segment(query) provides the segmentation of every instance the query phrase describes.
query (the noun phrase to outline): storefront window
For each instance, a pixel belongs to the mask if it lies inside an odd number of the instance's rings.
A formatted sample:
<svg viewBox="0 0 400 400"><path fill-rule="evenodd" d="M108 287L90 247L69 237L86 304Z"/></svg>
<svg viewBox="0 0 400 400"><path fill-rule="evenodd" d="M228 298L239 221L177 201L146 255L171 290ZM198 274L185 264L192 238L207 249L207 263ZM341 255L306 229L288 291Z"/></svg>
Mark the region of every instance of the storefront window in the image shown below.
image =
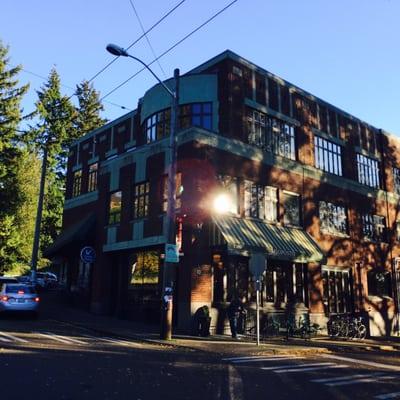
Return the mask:
<svg viewBox="0 0 400 400"><path fill-rule="evenodd" d="M327 267L322 269L323 293L323 300L325 312L328 315L332 313L345 313L352 312L352 283L350 270L337 270Z"/></svg>
<svg viewBox="0 0 400 400"><path fill-rule="evenodd" d="M391 297L392 293L391 286L391 276L390 272L386 271L378 271L372 270L367 273L368 283L368 294L371 296L387 297Z"/></svg>
<svg viewBox="0 0 400 400"><path fill-rule="evenodd" d="M131 268L131 272L130 285L157 285L159 281L159 255L157 251L149 251L145 252L140 252L136 254L136 259L133 263Z"/></svg>

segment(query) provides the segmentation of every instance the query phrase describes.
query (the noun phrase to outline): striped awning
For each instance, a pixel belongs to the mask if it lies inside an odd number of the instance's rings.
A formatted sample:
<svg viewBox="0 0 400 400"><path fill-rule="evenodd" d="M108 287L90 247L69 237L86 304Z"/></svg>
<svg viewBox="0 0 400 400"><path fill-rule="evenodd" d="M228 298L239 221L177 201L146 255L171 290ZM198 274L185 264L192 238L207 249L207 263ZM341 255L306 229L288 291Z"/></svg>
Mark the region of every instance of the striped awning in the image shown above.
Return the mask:
<svg viewBox="0 0 400 400"><path fill-rule="evenodd" d="M265 223L261 221L224 215L217 215L212 217L215 226L219 232L214 232L214 245L226 244L229 254L248 254L253 251L261 252L265 253L268 258L298 262L319 262L324 258L324 254L309 234L301 229L278 226ZM217 243L222 239L225 243Z"/></svg>

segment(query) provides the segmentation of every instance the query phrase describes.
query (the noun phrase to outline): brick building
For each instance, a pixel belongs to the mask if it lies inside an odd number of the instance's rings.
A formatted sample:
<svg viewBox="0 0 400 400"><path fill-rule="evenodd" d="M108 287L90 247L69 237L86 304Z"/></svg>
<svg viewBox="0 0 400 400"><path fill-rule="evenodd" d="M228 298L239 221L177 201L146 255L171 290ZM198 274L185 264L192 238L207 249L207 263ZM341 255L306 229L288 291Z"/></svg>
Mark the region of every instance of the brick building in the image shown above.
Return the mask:
<svg viewBox="0 0 400 400"><path fill-rule="evenodd" d="M398 334L400 231L400 218L397 214L400 191L400 143L397 138L339 109L230 52L226 51L180 77L180 93L177 176L177 239L181 249L180 261L176 269L174 296L174 318L179 327L189 330L193 314L200 307L207 304L211 309L212 325L218 332L224 328L226 306L237 292L250 310L254 308L255 295L248 263L254 253L265 254L267 267L262 284L261 306L264 314L284 314L289 308L297 313L309 313L312 319L324 327L331 314L350 312L361 313L369 318L369 328L372 335ZM163 234L166 206L166 172L169 156L168 144L170 109L170 98L159 84L145 93L138 103L137 109L80 138L70 148L62 234L46 253L60 264L62 279L73 295L95 312L115 314L128 318L159 319L165 238ZM80 249L86 245L93 246L98 256L93 264L84 264L80 259ZM215 206L225 207L224 212L217 212Z"/></svg>

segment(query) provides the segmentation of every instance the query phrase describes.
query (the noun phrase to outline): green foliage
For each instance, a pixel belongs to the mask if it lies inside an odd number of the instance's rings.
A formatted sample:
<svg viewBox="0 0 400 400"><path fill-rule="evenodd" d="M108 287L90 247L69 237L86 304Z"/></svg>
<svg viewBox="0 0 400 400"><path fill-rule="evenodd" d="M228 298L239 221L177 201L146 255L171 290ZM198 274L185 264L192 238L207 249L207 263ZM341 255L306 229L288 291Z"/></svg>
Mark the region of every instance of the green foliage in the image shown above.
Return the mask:
<svg viewBox="0 0 400 400"><path fill-rule="evenodd" d="M8 54L9 50L0 40L0 273L4 272L17 262L18 262L21 256L21 244L24 238L19 230L19 221L18 212L24 204L24 195L20 189L19 173L21 172L21 161L24 156L23 150L18 144L19 140L18 127L20 123L22 114L20 106L23 95L28 91L28 85L19 86L17 76L21 69L21 66L13 67L9 66L9 61Z"/></svg>
<svg viewBox="0 0 400 400"><path fill-rule="evenodd" d="M99 99L99 94L88 81L83 80L77 87L76 91L78 102L77 115L75 121L75 125L79 136L82 136L91 131L105 124L107 121L100 117L100 112L104 110L104 108Z"/></svg>

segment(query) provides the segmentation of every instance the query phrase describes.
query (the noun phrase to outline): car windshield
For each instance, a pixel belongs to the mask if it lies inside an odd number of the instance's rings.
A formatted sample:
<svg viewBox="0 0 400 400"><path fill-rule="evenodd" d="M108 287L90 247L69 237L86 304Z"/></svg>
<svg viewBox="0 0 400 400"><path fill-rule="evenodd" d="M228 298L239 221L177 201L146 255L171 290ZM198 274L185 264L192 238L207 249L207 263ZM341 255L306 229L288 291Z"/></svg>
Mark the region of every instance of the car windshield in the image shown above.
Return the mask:
<svg viewBox="0 0 400 400"><path fill-rule="evenodd" d="M30 294L34 293L33 288L29 286L23 285L7 285L6 288L6 293L28 294Z"/></svg>

